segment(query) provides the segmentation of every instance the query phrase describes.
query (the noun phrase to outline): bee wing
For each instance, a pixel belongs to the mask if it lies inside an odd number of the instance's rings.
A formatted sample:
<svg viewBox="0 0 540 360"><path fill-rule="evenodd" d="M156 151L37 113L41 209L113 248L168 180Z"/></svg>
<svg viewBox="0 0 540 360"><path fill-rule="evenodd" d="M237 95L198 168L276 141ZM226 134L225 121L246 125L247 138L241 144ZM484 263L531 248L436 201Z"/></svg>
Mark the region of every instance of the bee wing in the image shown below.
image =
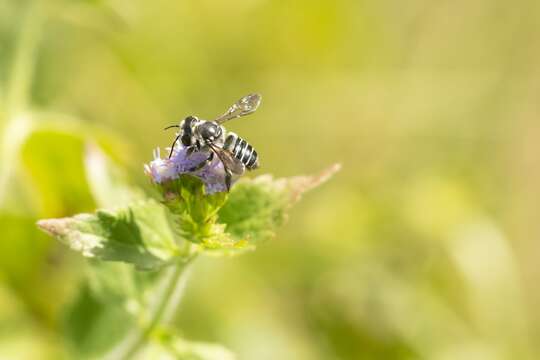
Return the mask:
<svg viewBox="0 0 540 360"><path fill-rule="evenodd" d="M228 169L234 174L239 175L243 174L245 170L245 166L240 160L233 156L233 154L227 150L221 148L212 144L209 144L211 148L216 154L222 162L224 166Z"/></svg>
<svg viewBox="0 0 540 360"><path fill-rule="evenodd" d="M236 102L221 116L214 120L219 124L220 124L232 119L248 115L256 111L261 101L261 96L258 94L249 94L240 99Z"/></svg>

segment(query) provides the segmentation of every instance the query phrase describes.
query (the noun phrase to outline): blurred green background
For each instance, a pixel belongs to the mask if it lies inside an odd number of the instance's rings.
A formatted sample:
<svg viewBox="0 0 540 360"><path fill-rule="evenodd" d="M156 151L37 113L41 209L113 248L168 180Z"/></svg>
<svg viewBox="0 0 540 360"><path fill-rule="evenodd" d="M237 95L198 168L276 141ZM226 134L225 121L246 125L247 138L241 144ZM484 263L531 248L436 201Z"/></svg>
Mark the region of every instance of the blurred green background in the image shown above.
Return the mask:
<svg viewBox="0 0 540 360"><path fill-rule="evenodd" d="M257 114L227 126L249 140L261 153L262 172L283 176L315 172L338 160L344 168L335 178L303 199L275 240L242 257L199 260L175 323L188 339L222 343L244 359L532 359L540 358L539 220L540 146L539 98L540 90L540 2L523 0L426 1L328 0L136 1L0 0L0 357L8 359L59 359L67 356L62 315L79 288L84 260L35 229L37 218L67 216L94 209L99 203L87 179L91 174L84 147L96 144L125 169L132 182L149 187L141 169L156 146L168 146L172 136L161 129L192 113L208 119L221 113L236 99L255 90L264 96Z"/></svg>

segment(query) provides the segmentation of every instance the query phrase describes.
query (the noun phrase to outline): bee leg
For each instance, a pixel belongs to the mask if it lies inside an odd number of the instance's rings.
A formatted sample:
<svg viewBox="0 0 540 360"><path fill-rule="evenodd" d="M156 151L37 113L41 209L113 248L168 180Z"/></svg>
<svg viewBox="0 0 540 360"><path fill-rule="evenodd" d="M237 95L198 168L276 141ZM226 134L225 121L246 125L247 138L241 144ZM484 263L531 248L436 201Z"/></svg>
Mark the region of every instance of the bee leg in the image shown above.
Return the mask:
<svg viewBox="0 0 540 360"><path fill-rule="evenodd" d="M221 162L224 170L225 172L225 185L228 193L230 190L232 183L232 173L227 164L220 153L216 151L216 149L211 145L213 144L209 143L208 144L212 152L216 154Z"/></svg>
<svg viewBox="0 0 540 360"><path fill-rule="evenodd" d="M171 146L171 151L170 149L169 158L168 156L169 160L172 156L174 148L177 142L180 137L180 135L178 135L175 139Z"/></svg>
<svg viewBox="0 0 540 360"><path fill-rule="evenodd" d="M208 158L202 161L197 165L187 170L189 172L193 172L197 171L201 169L205 166L207 165L213 160L214 154L215 153L211 152Z"/></svg>
<svg viewBox="0 0 540 360"><path fill-rule="evenodd" d="M192 144L187 147L186 155L188 156L188 157L195 152L196 152L200 151L202 147L199 141L197 140Z"/></svg>
<svg viewBox="0 0 540 360"><path fill-rule="evenodd" d="M195 145L192 145L188 147L186 151L186 154L188 157L196 151L196 149Z"/></svg>
<svg viewBox="0 0 540 360"><path fill-rule="evenodd" d="M227 190L227 192L231 192L230 191L232 180L232 174L230 170L225 166L224 165L225 173L225 183Z"/></svg>

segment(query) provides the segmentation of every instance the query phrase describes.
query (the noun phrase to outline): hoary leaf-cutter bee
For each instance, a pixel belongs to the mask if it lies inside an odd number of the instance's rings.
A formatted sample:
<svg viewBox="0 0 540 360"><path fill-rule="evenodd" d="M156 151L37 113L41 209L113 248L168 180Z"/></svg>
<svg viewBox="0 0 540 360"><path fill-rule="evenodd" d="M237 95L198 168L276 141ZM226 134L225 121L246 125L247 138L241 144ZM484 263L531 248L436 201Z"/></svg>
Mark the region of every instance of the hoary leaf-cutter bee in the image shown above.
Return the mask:
<svg viewBox="0 0 540 360"><path fill-rule="evenodd" d="M182 120L179 125L173 125L166 128L179 128L180 130L172 145L169 158L172 156L175 145L179 140L187 150L187 155L200 151L207 151L210 153L208 158L189 171L196 171L208 164L217 156L222 163L225 171L225 185L229 191L233 175L242 175L246 170L253 170L259 167L258 154L256 150L245 140L240 137L235 133L226 131L222 124L232 119L245 116L255 112L261 101L261 96L258 94L250 94L242 98L233 104L225 113L214 120L203 120L193 116L189 116Z"/></svg>

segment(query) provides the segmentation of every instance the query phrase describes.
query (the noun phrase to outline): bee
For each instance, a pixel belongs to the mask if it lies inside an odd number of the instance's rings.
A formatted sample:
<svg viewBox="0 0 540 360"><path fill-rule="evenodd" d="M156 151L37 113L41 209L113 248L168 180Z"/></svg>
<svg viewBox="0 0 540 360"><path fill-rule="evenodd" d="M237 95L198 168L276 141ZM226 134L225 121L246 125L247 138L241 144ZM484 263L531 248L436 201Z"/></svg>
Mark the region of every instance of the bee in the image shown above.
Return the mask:
<svg viewBox="0 0 540 360"><path fill-rule="evenodd" d="M226 131L222 124L230 120L248 115L256 111L261 101L261 96L257 94L250 94L243 97L236 102L222 115L213 120L203 120L193 116L188 116L177 125L168 126L164 129L176 128L180 129L171 147L169 158L172 156L174 148L178 141L187 149L187 155L200 151L209 152L208 158L188 171L192 172L201 169L208 164L217 156L223 165L225 173L225 184L228 191L230 190L233 175L242 175L246 170L253 170L259 167L259 159L257 151L248 142L232 132Z"/></svg>

